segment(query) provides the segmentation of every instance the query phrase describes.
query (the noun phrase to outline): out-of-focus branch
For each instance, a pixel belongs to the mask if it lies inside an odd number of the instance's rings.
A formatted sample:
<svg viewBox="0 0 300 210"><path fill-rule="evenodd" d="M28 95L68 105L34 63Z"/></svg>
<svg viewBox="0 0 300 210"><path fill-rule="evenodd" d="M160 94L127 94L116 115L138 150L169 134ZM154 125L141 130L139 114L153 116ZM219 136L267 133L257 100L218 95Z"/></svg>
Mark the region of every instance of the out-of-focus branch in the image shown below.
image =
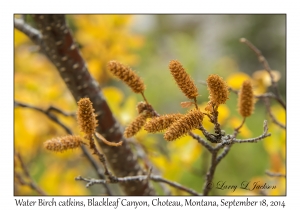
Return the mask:
<svg viewBox="0 0 300 210"><path fill-rule="evenodd" d="M217 156L216 162L219 163L228 153L229 152L232 145L226 145L224 148L224 149L221 154Z"/></svg>
<svg viewBox="0 0 300 210"><path fill-rule="evenodd" d="M179 183L173 182L169 180L165 179L160 176L149 174L151 175L141 175L135 176L121 177L123 178L116 177L116 179L112 182L108 180L100 179L92 179L84 178L80 176L76 177L75 180L83 181L87 182L86 187L89 187L95 184L110 183L129 182L144 182L150 180L157 182L162 182L167 184L173 187L182 191L184 191L192 195L202 195L191 189L181 185Z"/></svg>
<svg viewBox="0 0 300 210"><path fill-rule="evenodd" d="M38 193L38 194L43 195L47 195L34 181L30 175L30 174L19 152L15 151L15 156L18 160L20 163L21 168L23 172L25 178L29 180L30 181L25 181L22 175L22 174L19 173L15 171L15 173L14 171L16 177L19 181L21 185L25 185L30 187L30 188Z"/></svg>
<svg viewBox="0 0 300 210"><path fill-rule="evenodd" d="M73 113L67 113L60 110L59 109L52 106L44 110L38 107L34 106L24 103L16 101L14 101L14 104L15 108L20 107L33 109L40 112L44 114L53 121L62 127L66 132L70 134L72 133L70 129L59 120L56 116L51 113L53 111L55 111L59 113L64 115L65 116L70 116L74 117L76 115Z"/></svg>
<svg viewBox="0 0 300 210"><path fill-rule="evenodd" d="M189 132L189 134L192 138L196 140L209 151L212 152L214 151L214 148L209 144L208 143L208 142L203 139L199 136L191 132Z"/></svg>
<svg viewBox="0 0 300 210"><path fill-rule="evenodd" d="M116 178L111 172L108 167L108 165L105 157L104 154L101 153L98 149L95 144L94 139L92 136L88 136L90 137L85 137L90 141L89 146L90 144L90 148L93 152L93 154L95 154L99 159L103 166L105 171L104 174L108 176L108 177L111 182L115 182L113 181L117 179Z"/></svg>
<svg viewBox="0 0 300 210"><path fill-rule="evenodd" d="M266 174L271 177L282 177L286 178L286 175L284 174L272 172L267 170L268 171L265 171Z"/></svg>
<svg viewBox="0 0 300 210"><path fill-rule="evenodd" d="M41 44L42 39L41 34L39 31L28 24L24 22L24 19L14 19L14 27L25 34L26 35L36 44L38 45Z"/></svg>
<svg viewBox="0 0 300 210"><path fill-rule="evenodd" d="M264 100L266 108L267 111L274 124L278 125L280 128L285 129L286 129L286 126L279 122L274 115L271 110L270 102L268 98L264 98Z"/></svg>
<svg viewBox="0 0 300 210"><path fill-rule="evenodd" d="M214 151L212 154L211 160L211 164L208 171L206 175L206 178L205 183L203 189L203 195L205 196L209 195L208 194L211 189L210 186L210 182L211 184L214 176L215 170L217 166L219 161L217 161L217 151Z"/></svg>
<svg viewBox="0 0 300 210"><path fill-rule="evenodd" d="M245 38L241 38L240 41L240 42L245 44L257 55L259 62L261 62L264 67L264 69L268 72L271 79L272 86L276 97L275 99L279 102L284 109L286 109L286 105L284 101L282 99L280 95L277 82L274 80L274 76L272 74L271 69L268 63L268 62L259 49L255 46L249 41Z"/></svg>

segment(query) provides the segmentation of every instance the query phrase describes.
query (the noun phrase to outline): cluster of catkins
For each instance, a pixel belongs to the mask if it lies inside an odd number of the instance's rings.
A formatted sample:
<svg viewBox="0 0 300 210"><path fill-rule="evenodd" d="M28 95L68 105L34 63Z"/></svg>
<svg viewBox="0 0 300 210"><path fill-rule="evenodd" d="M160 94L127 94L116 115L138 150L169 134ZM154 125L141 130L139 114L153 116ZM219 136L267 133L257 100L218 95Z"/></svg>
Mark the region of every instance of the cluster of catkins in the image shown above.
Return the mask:
<svg viewBox="0 0 300 210"><path fill-rule="evenodd" d="M96 132L96 128L98 125L98 121L96 120L96 116L93 108L92 103L89 98L83 98L78 101L77 121L79 125L80 129L85 135L84 139L90 140L92 140L93 136ZM65 151L69 149L74 149L79 147L83 144L85 144L83 140L80 136L76 135L66 135L68 136L57 137L52 139L45 142L44 143L44 147L48 150L57 152L61 152Z"/></svg>
<svg viewBox="0 0 300 210"><path fill-rule="evenodd" d="M148 133L164 132L164 139L171 141L175 140L187 134L191 130L199 128L203 121L204 115L200 110L197 105L196 97L199 95L197 88L192 79L187 73L180 62L176 60L171 60L169 64L169 70L178 86L187 98L194 100L195 107L185 114L175 113L177 114L168 114L159 116L153 109L151 105L147 101L138 103L137 107L138 115L133 122L128 125L124 132L124 136L128 138L133 136L139 132L143 126ZM209 101L205 109L209 114L221 104L224 104L229 97L228 87L225 81L220 76L212 74L207 78L207 85L209 92ZM116 61L110 61L108 64L108 69L117 77L124 82L136 93L140 93L144 96L145 85L140 77L130 68ZM238 105L240 114L244 117L250 116L254 107L253 93L251 83L247 81L244 82L240 92Z"/></svg>
<svg viewBox="0 0 300 210"><path fill-rule="evenodd" d="M188 134L191 130L199 128L203 121L204 115L197 106L197 102L198 90L192 79L187 73L179 61L175 60L171 60L169 64L169 70L178 86L187 98L193 100L195 107L185 114L176 113L174 114L158 115L147 101L139 102L137 106L138 117L125 128L124 135L127 138L131 137L138 133L143 128L150 133L164 132L164 139L168 141L172 141ZM229 93L227 83L219 76L214 74L207 77L207 86L209 93L209 101L205 109L207 115L211 114L220 104L224 104L229 97ZM81 98L78 102L77 120L82 132L86 133L84 139L92 140L94 134L96 134L96 128L98 125L92 104L89 98ZM130 68L116 61L110 61L107 68L117 77L124 82L136 93L140 93L144 96L145 85L140 77ZM77 135L68 135L47 140L44 144L45 148L52 151L62 152L68 149L73 149L85 144L82 138ZM238 112L245 118L250 116L254 109L254 98L253 89L250 81L245 81L242 85L238 99ZM114 146L119 146L122 144L115 144Z"/></svg>

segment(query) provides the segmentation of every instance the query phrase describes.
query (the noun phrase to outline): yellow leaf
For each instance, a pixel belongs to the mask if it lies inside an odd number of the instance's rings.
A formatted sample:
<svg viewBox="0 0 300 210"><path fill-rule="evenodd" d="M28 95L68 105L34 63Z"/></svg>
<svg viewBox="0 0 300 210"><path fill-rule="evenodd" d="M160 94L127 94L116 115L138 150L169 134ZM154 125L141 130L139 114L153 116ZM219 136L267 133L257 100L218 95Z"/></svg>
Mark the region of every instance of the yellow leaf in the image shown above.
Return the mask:
<svg viewBox="0 0 300 210"><path fill-rule="evenodd" d="M264 85L268 87L271 86L271 79L269 73L265 70L257 70L259 71L255 71L252 76L254 80L262 80ZM280 72L276 70L272 70L271 73L275 82L278 82L281 77L281 76Z"/></svg>
<svg viewBox="0 0 300 210"><path fill-rule="evenodd" d="M247 138L251 137L252 133L247 126L245 122L240 130L239 129L240 133L237 135L241 135L242 137ZM232 117L229 121L229 123L232 128L236 128L240 126L242 122L243 121L235 117Z"/></svg>
<svg viewBox="0 0 300 210"><path fill-rule="evenodd" d="M218 108L219 115L218 116L218 120L221 125L226 121L230 114L230 111L227 105L223 104L221 104Z"/></svg>
<svg viewBox="0 0 300 210"><path fill-rule="evenodd" d="M127 97L126 102L125 100L124 104L121 109L120 117L120 121L125 124L127 124L131 122L138 114L136 109L137 101L135 96L134 95L130 95L132 96Z"/></svg>
<svg viewBox="0 0 300 210"><path fill-rule="evenodd" d="M230 87L235 90L236 90L240 89L243 82L247 80L250 80L251 78L250 76L242 72L237 72L235 73L234 73L228 76L226 80L229 87Z"/></svg>
<svg viewBox="0 0 300 210"><path fill-rule="evenodd" d="M123 92L118 89L119 88L113 87L104 87L102 90L103 94L105 97L110 108L114 114L118 116L120 112L120 105L124 98L124 96Z"/></svg>
<svg viewBox="0 0 300 210"><path fill-rule="evenodd" d="M266 89L271 85L271 79L269 73L265 70L257 70L259 71L255 71L252 75L254 87L254 93L258 95L261 94L265 93ZM272 70L271 72L274 78L275 83L276 82L280 79L281 75L279 71Z"/></svg>
<svg viewBox="0 0 300 210"><path fill-rule="evenodd" d="M14 43L15 47L21 46L20 45L25 43L29 41L29 38L23 33L16 29L14 29Z"/></svg>

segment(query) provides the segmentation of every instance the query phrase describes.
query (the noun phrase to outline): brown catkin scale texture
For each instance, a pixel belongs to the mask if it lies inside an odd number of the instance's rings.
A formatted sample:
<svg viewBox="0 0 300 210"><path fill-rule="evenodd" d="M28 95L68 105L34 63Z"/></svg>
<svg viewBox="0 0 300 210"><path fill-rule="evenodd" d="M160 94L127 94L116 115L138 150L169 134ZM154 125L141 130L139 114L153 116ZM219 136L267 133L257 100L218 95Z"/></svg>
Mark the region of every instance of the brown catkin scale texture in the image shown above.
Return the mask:
<svg viewBox="0 0 300 210"><path fill-rule="evenodd" d="M168 141L172 141L177 139L185 135L190 131L197 128L202 124L203 118L203 114L200 110L196 109L194 109L192 110L181 118L175 122L169 127L164 135L164 139L165 139Z"/></svg>
<svg viewBox="0 0 300 210"><path fill-rule="evenodd" d="M198 95L198 91L196 86L191 78L187 73L179 61L175 60L171 60L169 64L169 68L171 73L177 84L181 90L185 95L187 97L190 99L193 99L197 97Z"/></svg>
<svg viewBox="0 0 300 210"><path fill-rule="evenodd" d="M226 83L223 79L223 78L217 75L213 74L207 78L207 84L209 92L209 98L212 103L217 106L221 104L225 104L227 99L229 99L229 92L228 87Z"/></svg>
<svg viewBox="0 0 300 210"><path fill-rule="evenodd" d="M89 98L83 98L78 101L78 103L77 120L80 127L81 131L88 135L88 136L94 134L98 125L97 123L96 116L94 113L94 109L93 108L92 103Z"/></svg>
<svg viewBox="0 0 300 210"><path fill-rule="evenodd" d="M82 144L84 144L80 136L67 135L67 136L60 137L54 138L45 142L44 143L44 147L48 150L57 152L61 152L65 151L69 149L73 149L77 148Z"/></svg>
<svg viewBox="0 0 300 210"><path fill-rule="evenodd" d="M179 113L177 114L168 114L157 117L155 117L150 120L145 124L144 128L147 132L151 133L160 132L166 129L173 123L178 120L185 115Z"/></svg>
<svg viewBox="0 0 300 210"><path fill-rule="evenodd" d="M110 61L108 64L108 69L117 77L124 82L131 88L133 92L137 93L141 93L144 92L145 88L145 86L141 78L130 68L116 61Z"/></svg>
<svg viewBox="0 0 300 210"><path fill-rule="evenodd" d="M253 113L254 107L254 97L253 90L251 82L247 80L243 82L241 89L238 96L238 110L242 117L248 117Z"/></svg>
<svg viewBox="0 0 300 210"><path fill-rule="evenodd" d="M136 119L127 126L124 132L124 136L127 138L129 138L137 134L145 124L148 117L152 116L151 115L148 111L144 111L138 115Z"/></svg>

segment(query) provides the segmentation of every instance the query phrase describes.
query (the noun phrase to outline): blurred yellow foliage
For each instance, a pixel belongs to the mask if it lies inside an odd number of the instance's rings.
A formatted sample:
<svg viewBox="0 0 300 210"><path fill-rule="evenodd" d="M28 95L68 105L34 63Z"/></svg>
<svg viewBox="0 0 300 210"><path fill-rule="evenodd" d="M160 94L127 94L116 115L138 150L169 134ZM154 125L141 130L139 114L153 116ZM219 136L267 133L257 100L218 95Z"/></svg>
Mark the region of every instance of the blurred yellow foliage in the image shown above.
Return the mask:
<svg viewBox="0 0 300 210"><path fill-rule="evenodd" d="M228 76L226 80L229 87L233 88L235 90L239 90L241 87L244 81L249 80L250 78L250 76L242 72L236 72Z"/></svg>
<svg viewBox="0 0 300 210"><path fill-rule="evenodd" d="M258 70L253 73L251 78L249 75L248 75L242 72L235 72L228 76L226 80L229 86L235 90L239 90L240 89L243 82L250 79L253 85L253 90L255 95L259 95L265 93L268 87L271 86L271 81L269 73L265 70ZM281 76L279 71L272 70L272 74L275 82L279 81L279 80Z"/></svg>
<svg viewBox="0 0 300 210"><path fill-rule="evenodd" d="M92 75L101 83L105 83L112 76L108 73L107 64L110 60L117 60L130 66L135 65L140 58L133 52L142 46L143 42L143 38L136 34L130 33L130 25L134 17L130 15L75 15L71 17L74 22L74 24L77 29L74 34L76 40L82 46L81 51L88 65L88 67Z"/></svg>
<svg viewBox="0 0 300 210"><path fill-rule="evenodd" d="M244 138L250 138L252 136L252 132L250 130L247 126L247 123L244 123L244 124L240 130L238 131L240 131L239 135ZM242 121L242 119L238 119L237 117L231 117L229 121L230 127L233 128L237 128L241 125Z"/></svg>
<svg viewBox="0 0 300 210"><path fill-rule="evenodd" d="M254 93L258 95L266 92L267 87L271 86L271 79L269 73L265 70L256 70L252 75L254 86ZM279 81L279 80L281 77L281 75L279 71L273 70L272 69L271 73L275 82Z"/></svg>

